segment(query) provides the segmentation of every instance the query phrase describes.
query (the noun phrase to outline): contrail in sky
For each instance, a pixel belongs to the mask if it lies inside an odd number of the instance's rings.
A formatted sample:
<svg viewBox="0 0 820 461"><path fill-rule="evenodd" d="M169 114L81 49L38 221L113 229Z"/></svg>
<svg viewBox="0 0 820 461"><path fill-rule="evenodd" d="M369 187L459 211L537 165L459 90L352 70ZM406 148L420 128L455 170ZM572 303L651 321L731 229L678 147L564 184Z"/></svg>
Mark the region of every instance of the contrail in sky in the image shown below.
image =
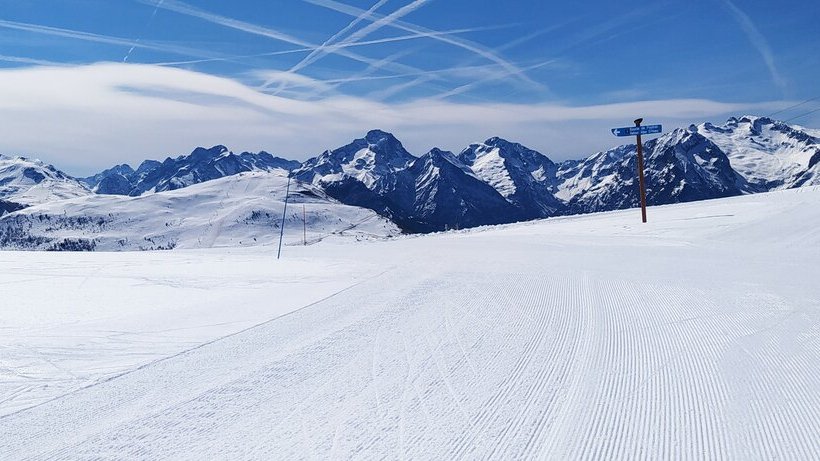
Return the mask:
<svg viewBox="0 0 820 461"><path fill-rule="evenodd" d="M165 0L161 6L161 8L203 20L215 24L252 34L265 37L303 47L313 49L319 46L314 44L274 29L205 11L178 0ZM371 66L379 61L344 49L335 49L333 53ZM400 63L388 63L383 67L397 73L419 71L420 69ZM146 0L135 0L141 3L153 5L153 3Z"/></svg>
<svg viewBox="0 0 820 461"><path fill-rule="evenodd" d="M502 28L508 26L488 26L482 27L458 29L436 32L433 34L413 34L349 43L338 44L335 48L351 48L379 44L413 40L424 38L428 38L432 35L450 35L492 30ZM283 55L316 51L320 47L304 47L272 52L268 52L243 55L236 55L217 58L161 62L152 64L163 66L181 65L214 62L238 60L242 59Z"/></svg>
<svg viewBox="0 0 820 461"><path fill-rule="evenodd" d="M345 27L327 40L324 43L314 50L300 62L293 66L288 72L295 72L309 64L316 55L323 52L327 46L333 43L333 42L344 34L351 30L368 16L373 13L379 8L385 4L389 0L380 0L365 13L357 17Z"/></svg>
<svg viewBox="0 0 820 461"><path fill-rule="evenodd" d="M165 0L159 0L155 8L146 25L145 29L148 29L156 16L159 9L162 5ZM127 62L130 56L135 49L137 45L141 42L141 37L138 37L134 45L132 45L123 59L123 62Z"/></svg>
<svg viewBox="0 0 820 461"><path fill-rule="evenodd" d="M414 11L430 1L431 0L416 0L397 10L389 15L375 21L352 34L340 43L345 44L354 43L379 29L389 25L404 16ZM289 70L289 72L295 72L304 68L340 47L339 45L329 45L320 47L320 51L309 56ZM358 16L351 24L354 25L372 16L376 9L387 1L382 0L369 10Z"/></svg>
<svg viewBox="0 0 820 461"><path fill-rule="evenodd" d="M515 76L524 81L539 88L543 86L532 80L526 75L524 70L518 67L506 60L498 56L491 51L475 43L459 38L444 36L431 36L431 38L468 50L505 68L510 76ZM347 5L334 0L302 0L308 3L324 7L345 14L352 16L360 16L366 12L362 9ZM436 31L424 27L398 20L389 24L393 27L415 33L431 33ZM384 19L385 16L373 13L369 16L375 20Z"/></svg>
<svg viewBox="0 0 820 461"><path fill-rule="evenodd" d="M208 58L219 57L213 53L208 53L200 50L177 46L151 43L135 43L134 40L116 37L48 26L4 20L0 19L0 28L3 28L60 37L113 45L132 46L181 55Z"/></svg>
<svg viewBox="0 0 820 461"><path fill-rule="evenodd" d="M783 92L787 88L787 83L778 70L775 63L774 54L768 42L749 16L739 8L730 0L723 0L723 4L727 7L734 18L740 25L747 37L747 38L756 49L761 56L770 73L773 81Z"/></svg>

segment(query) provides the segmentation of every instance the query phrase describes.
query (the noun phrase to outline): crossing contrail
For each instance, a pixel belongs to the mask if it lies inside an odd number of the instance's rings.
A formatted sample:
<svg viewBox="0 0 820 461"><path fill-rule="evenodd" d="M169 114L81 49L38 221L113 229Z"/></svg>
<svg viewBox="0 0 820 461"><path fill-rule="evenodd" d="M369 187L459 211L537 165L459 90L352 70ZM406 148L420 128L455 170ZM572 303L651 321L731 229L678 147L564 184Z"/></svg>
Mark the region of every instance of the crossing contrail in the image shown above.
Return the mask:
<svg viewBox="0 0 820 461"><path fill-rule="evenodd" d="M527 76L525 70L504 59L497 55L492 51L482 46L464 39L455 37L431 35L431 38L472 52L501 66L506 69L508 75L514 76L523 81L534 86L541 88L542 85L534 81ZM354 17L362 15L367 12L359 8L341 3L334 0L302 0L308 3L327 8ZM390 26L413 33L434 33L434 30L424 27L398 20L389 23ZM385 16L375 13L368 15L374 20L380 20L385 18Z"/></svg>
<svg viewBox="0 0 820 461"><path fill-rule="evenodd" d="M219 25L244 32L303 47L313 49L319 47L317 45L272 28L258 25L203 10L178 0L165 0L160 8L200 19L204 21ZM375 65L379 61L344 49L335 49L334 54L359 62L370 65ZM421 71L420 69L396 62L385 64L383 68L396 73ZM143 0L135 0L141 3L153 5L153 1Z"/></svg>
<svg viewBox="0 0 820 461"><path fill-rule="evenodd" d="M389 0L381 0L363 14L357 17L345 27L327 40L324 43L314 50L300 62L293 66L289 71L291 72L295 72L309 64L316 55L323 53L326 48L340 37L352 29L372 13L385 4Z"/></svg>
<svg viewBox="0 0 820 461"><path fill-rule="evenodd" d="M385 4L389 0L380 0L365 13L356 18L341 30L332 36L318 47L310 52L310 54L304 58L298 63L291 68L288 72L293 73L310 64L320 58L313 58L321 54L319 57L326 55L325 49L336 40L352 29L362 21L364 20L366 16L372 13ZM284 89L284 84L281 83L274 94L277 94ZM272 82L265 82L264 87Z"/></svg>
<svg viewBox="0 0 820 461"><path fill-rule="evenodd" d="M415 0L409 4L382 18L377 20L355 32L345 39L338 45L332 45L322 46L317 52L313 53L291 68L288 72L296 72L319 60L324 56L331 53L340 47L340 45L353 43L382 28L391 24L400 18L416 10L431 0ZM346 29L348 30L360 22L368 18L372 17L376 9L384 4L388 0L381 0L374 6L357 17ZM334 35L337 36L341 35L341 33ZM280 89L273 94L277 94Z"/></svg>
<svg viewBox="0 0 820 461"><path fill-rule="evenodd" d="M275 56L316 51L320 47L303 47L287 50L241 55L237 55L215 58L175 61L158 62L151 64L163 66L182 65L215 62L239 60L243 59ZM335 48L351 48L372 45L414 40L422 38L429 38L431 34L409 34L399 36L349 43L338 44ZM482 27L456 29L437 32L433 35L450 35L499 29L509 26L488 26Z"/></svg>

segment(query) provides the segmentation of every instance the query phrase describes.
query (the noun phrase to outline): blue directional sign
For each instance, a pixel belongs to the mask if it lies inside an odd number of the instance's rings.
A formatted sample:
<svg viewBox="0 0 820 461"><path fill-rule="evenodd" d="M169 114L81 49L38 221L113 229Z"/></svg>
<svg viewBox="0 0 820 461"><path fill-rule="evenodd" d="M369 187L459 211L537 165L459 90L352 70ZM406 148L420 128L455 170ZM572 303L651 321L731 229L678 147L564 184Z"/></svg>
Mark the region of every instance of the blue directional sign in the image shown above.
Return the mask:
<svg viewBox="0 0 820 461"><path fill-rule="evenodd" d="M620 137L641 135L658 134L662 132L662 125L648 125L648 126L617 128L611 130L614 135Z"/></svg>

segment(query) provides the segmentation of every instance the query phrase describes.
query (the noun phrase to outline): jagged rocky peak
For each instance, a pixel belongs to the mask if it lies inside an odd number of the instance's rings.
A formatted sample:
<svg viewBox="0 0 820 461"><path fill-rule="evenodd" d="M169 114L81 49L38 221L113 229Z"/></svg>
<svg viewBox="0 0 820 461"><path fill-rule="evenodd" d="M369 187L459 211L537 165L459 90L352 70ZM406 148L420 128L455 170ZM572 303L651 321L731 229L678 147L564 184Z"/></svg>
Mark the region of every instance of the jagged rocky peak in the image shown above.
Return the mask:
<svg viewBox="0 0 820 461"><path fill-rule="evenodd" d="M356 148L356 152L349 152L354 149L344 149L344 153L353 153L354 157L357 153L360 158L372 153L373 160L376 166L382 164L393 169L398 169L406 167L409 163L415 159L404 147L400 141L391 133L380 130L370 130L363 139L358 139L348 146Z"/></svg>
<svg viewBox="0 0 820 461"><path fill-rule="evenodd" d="M135 172L137 174L142 174L154 169L162 165L162 163L156 160L144 160L140 165Z"/></svg>
<svg viewBox="0 0 820 461"><path fill-rule="evenodd" d="M110 170L111 172L123 175L133 174L135 172L131 166L127 164L122 164L114 167Z"/></svg>
<svg viewBox="0 0 820 461"><path fill-rule="evenodd" d="M320 155L304 162L301 167L294 171L294 175L298 180L315 183L334 184L351 180L359 182L367 188L373 190L383 190L386 186L391 187L397 182L394 176L407 168L416 158L408 152L397 138L390 133L380 130L372 130L362 138L355 139L351 143L335 149L325 151Z"/></svg>
<svg viewBox="0 0 820 461"><path fill-rule="evenodd" d="M563 205L554 195L558 183L557 176L558 166L551 160L539 152L519 144L494 136L482 143L471 145L459 155L459 159L469 166L475 175L494 188L504 197L529 217L542 217L554 215L562 209Z"/></svg>
<svg viewBox="0 0 820 461"><path fill-rule="evenodd" d="M183 160L187 157L195 161L207 160L211 160L231 151L225 146L221 145L217 145L210 148L198 147L187 156L183 155L177 157L177 160Z"/></svg>
<svg viewBox="0 0 820 461"><path fill-rule="evenodd" d="M481 181L469 166L464 163L452 152L437 148L433 148L426 154L415 160L411 166L411 169L416 176L420 175L423 168L434 169L438 170L437 174L442 175L441 170L451 170L470 177L478 181ZM450 172L446 171L442 174L447 174Z"/></svg>
<svg viewBox="0 0 820 461"><path fill-rule="evenodd" d="M557 167L555 163L546 156L521 144L508 141L498 137L493 137L482 143L472 144L458 155L460 160L471 167L480 177L490 173L481 174L480 170L495 170L499 169L514 170L531 175L537 180L541 181L553 176Z"/></svg>
<svg viewBox="0 0 820 461"><path fill-rule="evenodd" d="M473 175L472 170L455 156L454 153L437 148L433 148L424 156L419 159L428 159L433 165L438 167L445 166L453 166L463 171L468 174Z"/></svg>
<svg viewBox="0 0 820 461"><path fill-rule="evenodd" d="M256 154L247 152L237 155L231 152L226 146L218 145L210 148L198 147L189 154L175 157L167 157L164 161L148 160L142 162L136 171L125 165L120 165L83 180L98 193L105 194L138 196L148 192L157 192L176 189L248 171L270 171L279 169L290 171L299 167L301 163L275 157L266 152Z"/></svg>

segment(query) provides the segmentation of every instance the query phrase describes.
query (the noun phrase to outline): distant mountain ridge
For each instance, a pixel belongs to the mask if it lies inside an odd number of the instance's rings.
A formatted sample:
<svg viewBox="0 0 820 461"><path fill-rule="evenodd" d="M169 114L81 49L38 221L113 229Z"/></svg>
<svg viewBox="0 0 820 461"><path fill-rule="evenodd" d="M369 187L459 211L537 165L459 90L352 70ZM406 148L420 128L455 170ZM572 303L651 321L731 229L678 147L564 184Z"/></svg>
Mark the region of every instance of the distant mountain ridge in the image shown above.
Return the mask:
<svg viewBox="0 0 820 461"><path fill-rule="evenodd" d="M285 160L263 152L234 154L223 146L195 149L190 155L144 162L135 170L128 165L120 165L82 180L88 187L52 167L39 164L32 172L21 166L0 179L0 187L13 183L34 187L38 182L65 191L53 199L98 193L137 196L180 189L243 172L290 172L292 178L347 205L368 208L396 223L405 232L429 232L558 216L630 208L638 205L635 145L625 145L581 159L556 163L542 153L497 137L469 145L457 155L435 148L419 158L411 154L393 134L374 129L361 138L302 162ZM677 203L820 184L820 132L762 117L732 117L722 126L706 123L675 129L644 143L648 201L650 205ZM18 208L42 202L18 203L13 199L21 194L0 194L0 214L13 215Z"/></svg>
<svg viewBox="0 0 820 461"><path fill-rule="evenodd" d="M21 207L29 206L63 199L79 197L92 194L91 190L79 181L50 165L37 160L19 156L15 157L0 155L0 202L4 202L0 209L8 211Z"/></svg>
<svg viewBox="0 0 820 461"><path fill-rule="evenodd" d="M128 164L119 165L92 176L80 179L98 194L139 196L149 192L159 192L178 189L208 181L249 171L270 171L278 169L289 171L298 167L302 163L275 157L266 152L235 154L222 145L208 149L200 147L196 149L189 155L169 158L162 162L151 160L144 161L135 171Z"/></svg>

